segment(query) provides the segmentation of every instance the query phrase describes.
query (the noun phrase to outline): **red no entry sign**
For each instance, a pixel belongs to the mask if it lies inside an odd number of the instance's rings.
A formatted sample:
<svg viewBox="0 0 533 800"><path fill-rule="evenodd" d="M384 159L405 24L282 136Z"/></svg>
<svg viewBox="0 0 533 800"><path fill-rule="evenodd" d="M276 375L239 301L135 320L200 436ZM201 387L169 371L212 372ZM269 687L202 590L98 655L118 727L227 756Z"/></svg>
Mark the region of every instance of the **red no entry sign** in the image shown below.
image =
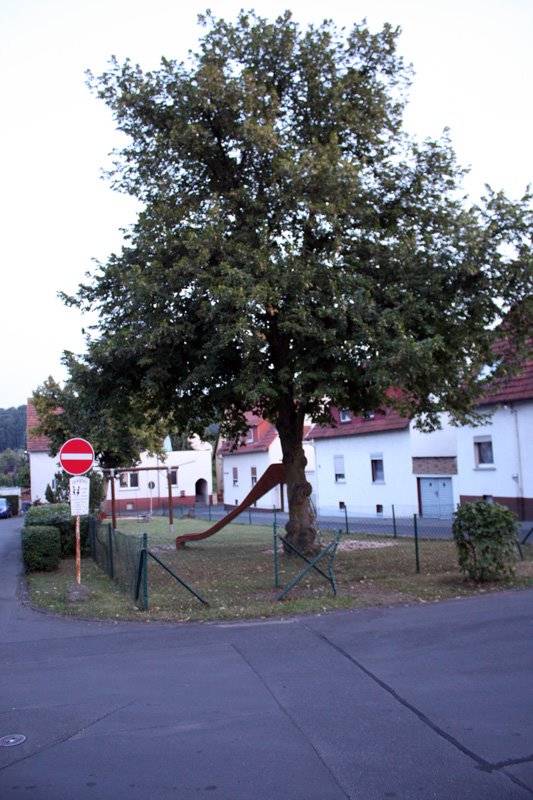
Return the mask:
<svg viewBox="0 0 533 800"><path fill-rule="evenodd" d="M74 438L67 441L61 448L59 454L59 458L61 466L68 474L75 475L82 475L90 469L93 465L95 456L94 451L90 443L83 439L79 438Z"/></svg>

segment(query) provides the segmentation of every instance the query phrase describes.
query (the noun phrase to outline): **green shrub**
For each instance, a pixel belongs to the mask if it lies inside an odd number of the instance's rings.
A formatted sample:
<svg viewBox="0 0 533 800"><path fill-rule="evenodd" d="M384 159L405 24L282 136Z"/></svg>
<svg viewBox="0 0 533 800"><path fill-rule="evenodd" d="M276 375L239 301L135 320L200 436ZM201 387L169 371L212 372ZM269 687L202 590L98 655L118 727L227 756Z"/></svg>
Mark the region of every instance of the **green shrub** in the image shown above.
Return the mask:
<svg viewBox="0 0 533 800"><path fill-rule="evenodd" d="M485 501L480 500L458 507L453 524L453 534L458 554L459 568L475 580L480 582L500 579L514 575L517 549L518 525L516 515L507 507L497 504L490 504Z"/></svg>
<svg viewBox="0 0 533 800"><path fill-rule="evenodd" d="M66 558L75 555L75 530L76 518L71 516L69 503L58 503L45 505L33 506L25 513L25 526L42 525L54 525L59 531L60 535L61 557ZM88 516L80 517L80 544L82 556L89 553Z"/></svg>
<svg viewBox="0 0 533 800"><path fill-rule="evenodd" d="M22 553L25 570L26 572L37 571L53 571L59 567L61 554L60 551L60 534L56 527L48 525L31 525L22 529Z"/></svg>

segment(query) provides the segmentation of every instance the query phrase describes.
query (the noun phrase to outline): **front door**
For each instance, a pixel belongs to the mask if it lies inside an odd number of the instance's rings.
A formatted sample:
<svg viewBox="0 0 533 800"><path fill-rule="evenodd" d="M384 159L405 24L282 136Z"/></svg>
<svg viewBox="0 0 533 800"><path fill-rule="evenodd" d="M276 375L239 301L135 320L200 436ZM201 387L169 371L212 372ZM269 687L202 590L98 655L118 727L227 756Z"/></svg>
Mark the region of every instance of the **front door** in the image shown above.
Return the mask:
<svg viewBox="0 0 533 800"><path fill-rule="evenodd" d="M449 518L453 515L453 502L452 479L448 477L440 478L419 478L421 514L424 517Z"/></svg>

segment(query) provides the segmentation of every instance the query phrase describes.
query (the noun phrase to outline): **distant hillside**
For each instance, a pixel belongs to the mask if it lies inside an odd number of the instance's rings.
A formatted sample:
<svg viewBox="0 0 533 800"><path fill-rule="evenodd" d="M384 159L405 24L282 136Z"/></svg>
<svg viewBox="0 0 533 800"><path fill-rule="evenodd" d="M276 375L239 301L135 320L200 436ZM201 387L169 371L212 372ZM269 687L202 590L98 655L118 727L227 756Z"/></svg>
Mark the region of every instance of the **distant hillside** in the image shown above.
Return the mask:
<svg viewBox="0 0 533 800"><path fill-rule="evenodd" d="M13 407L5 409L0 409L0 452L8 449L17 450L26 450L26 430L27 408L25 404L17 408Z"/></svg>

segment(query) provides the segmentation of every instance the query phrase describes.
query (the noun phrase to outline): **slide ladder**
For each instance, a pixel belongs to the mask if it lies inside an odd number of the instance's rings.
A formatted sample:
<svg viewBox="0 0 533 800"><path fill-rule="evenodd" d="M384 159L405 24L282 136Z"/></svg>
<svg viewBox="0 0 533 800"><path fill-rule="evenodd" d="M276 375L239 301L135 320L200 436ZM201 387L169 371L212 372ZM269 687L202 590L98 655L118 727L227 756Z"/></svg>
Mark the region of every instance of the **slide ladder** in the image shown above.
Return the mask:
<svg viewBox="0 0 533 800"><path fill-rule="evenodd" d="M176 548L178 549L184 545L187 541L195 541L210 537L217 532L269 491L276 486L285 482L285 472L283 464L271 464L258 481L240 504L236 506L226 515L205 531L194 533L184 534L176 538Z"/></svg>

